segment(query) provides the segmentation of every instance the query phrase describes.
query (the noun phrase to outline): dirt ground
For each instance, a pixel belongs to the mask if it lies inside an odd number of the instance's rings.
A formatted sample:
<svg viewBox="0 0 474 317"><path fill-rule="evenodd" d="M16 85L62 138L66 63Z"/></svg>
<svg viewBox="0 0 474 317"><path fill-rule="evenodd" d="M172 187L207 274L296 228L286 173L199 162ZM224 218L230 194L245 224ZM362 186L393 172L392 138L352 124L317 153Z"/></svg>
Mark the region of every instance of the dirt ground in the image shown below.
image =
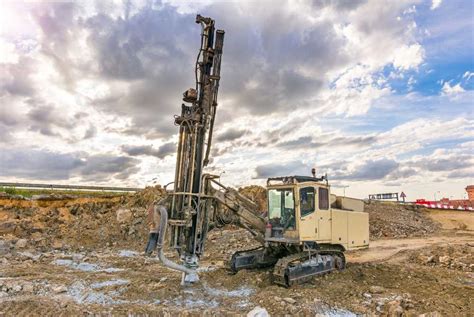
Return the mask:
<svg viewBox="0 0 474 317"><path fill-rule="evenodd" d="M0 316L51 315L134 315L195 316L245 315L257 307L262 307L271 315L298 315L353 316L361 314L388 316L470 316L474 310L474 258L474 232L470 224L474 215L466 213L454 216L457 222L467 225L447 227L452 222L450 217L407 209L398 217L407 217L406 222L395 230L385 230L385 224L380 226L383 238L371 241L370 249L347 253L348 265L346 270L321 276L308 283L287 289L272 284L271 270L242 271L234 275L227 270L225 263L233 252L251 247L256 244L246 231L232 227L210 233L205 257L201 260L200 283L184 288L180 286L180 274L162 267L154 257L144 257L143 252L146 236L145 210L147 205L163 193L161 189L155 188L135 196L109 199L96 198L76 200L14 200L0 197ZM382 214L392 214L391 210L368 211L378 214L379 223L384 223ZM413 223L421 223L422 234L413 229ZM436 230L426 232L433 223ZM385 208L382 204L370 207Z"/></svg>
<svg viewBox="0 0 474 317"><path fill-rule="evenodd" d="M474 217L472 217L472 212L461 211L451 210L430 210L428 214L430 218L437 222L441 224L442 229L453 230L461 230L474 231Z"/></svg>

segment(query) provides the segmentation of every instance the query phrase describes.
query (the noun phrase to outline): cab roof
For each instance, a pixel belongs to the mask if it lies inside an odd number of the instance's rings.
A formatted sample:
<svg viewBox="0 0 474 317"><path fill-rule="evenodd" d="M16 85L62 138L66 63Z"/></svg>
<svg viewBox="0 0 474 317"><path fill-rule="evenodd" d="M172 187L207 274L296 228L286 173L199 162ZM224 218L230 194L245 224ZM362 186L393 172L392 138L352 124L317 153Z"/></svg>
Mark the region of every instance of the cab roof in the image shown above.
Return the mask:
<svg viewBox="0 0 474 317"><path fill-rule="evenodd" d="M327 183L327 177L323 176L322 177L302 176L294 175L296 176L287 176L268 178L267 181L267 185L271 185L272 182L284 184L292 184L306 182L321 182L325 180L326 180Z"/></svg>

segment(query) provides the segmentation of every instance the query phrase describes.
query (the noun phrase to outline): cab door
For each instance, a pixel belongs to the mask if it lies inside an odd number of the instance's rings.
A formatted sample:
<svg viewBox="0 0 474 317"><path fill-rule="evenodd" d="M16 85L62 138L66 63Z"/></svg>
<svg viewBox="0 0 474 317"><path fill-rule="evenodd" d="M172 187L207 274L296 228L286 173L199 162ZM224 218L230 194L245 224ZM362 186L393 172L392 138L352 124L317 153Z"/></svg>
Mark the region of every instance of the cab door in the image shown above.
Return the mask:
<svg viewBox="0 0 474 317"><path fill-rule="evenodd" d="M329 189L322 187L318 188L318 192L319 190L318 197L318 209L317 213L318 229L318 241L330 241L331 239L332 228L331 213L329 206Z"/></svg>
<svg viewBox="0 0 474 317"><path fill-rule="evenodd" d="M303 187L299 189L299 206L300 224L299 231L300 241L315 241L317 238L317 228L318 222L316 218L315 205L315 191L314 187L309 186L307 187Z"/></svg>

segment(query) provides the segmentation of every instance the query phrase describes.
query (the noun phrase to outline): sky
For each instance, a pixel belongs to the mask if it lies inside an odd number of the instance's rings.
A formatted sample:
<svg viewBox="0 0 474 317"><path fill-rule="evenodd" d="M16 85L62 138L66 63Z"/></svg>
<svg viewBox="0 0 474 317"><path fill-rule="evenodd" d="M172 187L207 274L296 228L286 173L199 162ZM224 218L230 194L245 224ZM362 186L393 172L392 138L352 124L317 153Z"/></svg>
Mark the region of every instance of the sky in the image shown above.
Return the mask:
<svg viewBox="0 0 474 317"><path fill-rule="evenodd" d="M0 177L0 181L121 186L143 186L168 183L174 179L177 132L173 116L180 113L182 92L194 86L194 64L200 41L200 27L193 21L197 13L215 18L217 28L226 30L212 159L207 171L221 176L221 181L229 186L264 185L268 176L309 175L313 166L319 175L327 174L333 193L363 198L370 194L403 191L409 200L438 197L465 198L465 186L474 183L474 3L470 0L396 1L362 0L268 1L96 1L0 1Z"/></svg>

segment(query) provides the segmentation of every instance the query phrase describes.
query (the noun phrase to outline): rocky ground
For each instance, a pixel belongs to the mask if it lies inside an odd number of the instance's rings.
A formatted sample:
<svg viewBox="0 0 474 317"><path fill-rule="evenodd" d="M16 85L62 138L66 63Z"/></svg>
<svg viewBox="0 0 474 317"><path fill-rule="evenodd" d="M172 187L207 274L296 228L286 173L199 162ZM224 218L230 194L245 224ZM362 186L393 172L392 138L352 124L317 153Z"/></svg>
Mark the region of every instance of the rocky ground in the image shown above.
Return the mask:
<svg viewBox="0 0 474 317"><path fill-rule="evenodd" d="M63 247L72 248L87 248L110 247L116 245L138 247L147 236L146 209L154 200L158 200L166 194L160 186L148 188L138 194L130 195L103 197L74 197L62 195L47 195L35 197L28 199L16 196L0 195L0 235L5 240L16 241L20 238L20 244L24 241L46 250L50 248L59 249Z"/></svg>
<svg viewBox="0 0 474 317"><path fill-rule="evenodd" d="M365 206L365 211L369 212L370 230L370 235L371 239L386 238L401 238L425 236L435 233L441 228L440 224L431 219L428 215L428 210L414 205L404 205L388 202L383 203L374 201L369 201Z"/></svg>
<svg viewBox="0 0 474 317"><path fill-rule="evenodd" d="M358 314L389 316L468 316L473 310L474 286L473 259L474 231L439 230L440 224L433 221L425 211L377 203L369 204L368 209L371 216L371 235L384 238L372 243L372 249L348 253L348 266L345 271L329 274L315 279L310 283L286 289L272 284L270 270L242 271L234 275L226 269L226 261L233 252L256 245L250 234L243 230L232 227L210 233L205 255L200 271L201 283L187 288L180 287L180 274L164 268L152 257L145 257L142 252L147 236L145 211L148 204L164 195L163 189L155 187L133 196L55 199L45 198L30 200L0 196L0 315L80 315L89 314L190 316L245 315L251 311L265 311L272 315L311 315L352 316ZM400 239L422 235L422 238Z"/></svg>

